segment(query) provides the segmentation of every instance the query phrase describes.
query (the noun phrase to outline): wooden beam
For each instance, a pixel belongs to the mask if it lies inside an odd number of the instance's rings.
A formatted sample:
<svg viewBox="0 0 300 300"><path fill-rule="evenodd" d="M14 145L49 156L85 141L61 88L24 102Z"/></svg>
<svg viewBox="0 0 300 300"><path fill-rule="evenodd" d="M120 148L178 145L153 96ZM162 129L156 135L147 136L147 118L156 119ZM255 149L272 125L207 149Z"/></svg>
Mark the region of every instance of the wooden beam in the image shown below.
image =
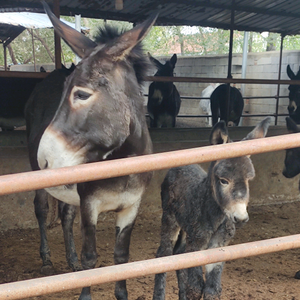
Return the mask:
<svg viewBox="0 0 300 300"><path fill-rule="evenodd" d="M59 36L56 32L54 32L55 50L55 68L57 69L61 69L61 40ZM60 11L59 0L54 0L53 3L53 11L55 15L59 20L60 17Z"/></svg>

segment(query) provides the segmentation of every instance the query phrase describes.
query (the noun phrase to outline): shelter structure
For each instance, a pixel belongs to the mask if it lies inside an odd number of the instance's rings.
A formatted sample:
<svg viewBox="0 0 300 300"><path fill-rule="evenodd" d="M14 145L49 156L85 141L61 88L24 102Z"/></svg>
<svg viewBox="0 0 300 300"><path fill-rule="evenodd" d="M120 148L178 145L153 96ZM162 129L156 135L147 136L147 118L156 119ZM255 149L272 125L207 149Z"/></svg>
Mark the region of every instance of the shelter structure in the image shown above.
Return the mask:
<svg viewBox="0 0 300 300"><path fill-rule="evenodd" d="M0 12L0 43L3 43L5 62L5 70L7 69L6 58L6 49L9 44L20 34L26 29L34 29L53 28L52 24L47 15L45 13L25 12ZM63 22L73 28L75 28L75 24L71 22L61 19ZM81 29L84 33L87 29L83 27Z"/></svg>
<svg viewBox="0 0 300 300"><path fill-rule="evenodd" d="M155 25L191 25L207 27L215 27L230 30L228 67L227 78L218 78L213 80L206 78L199 78L195 79L185 78L168 79L171 81L204 82L249 83L246 79L233 79L231 75L233 36L233 30L246 31L262 32L264 31L281 33L281 49L278 80L266 81L260 80L255 83L267 84L278 84L278 90L277 97L279 94L280 84L300 84L300 82L294 81L288 81L284 82L280 80L282 53L284 36L291 35L300 34L300 1L287 0L262 0L258 1L246 0L164 0L161 1L153 0L142 1L138 0L96 0L86 1L76 0L72 1L68 0L46 0L57 16L61 15L74 15L79 14L83 17L128 21L135 24L144 20L152 13L159 12L159 16ZM0 0L0 12L43 12L42 5L39 0ZM60 42L58 37L56 37L56 66L60 67ZM148 80L155 81L166 81L166 78L152 77ZM278 105L278 99L275 120L277 124ZM6 76L3 72L0 76Z"/></svg>

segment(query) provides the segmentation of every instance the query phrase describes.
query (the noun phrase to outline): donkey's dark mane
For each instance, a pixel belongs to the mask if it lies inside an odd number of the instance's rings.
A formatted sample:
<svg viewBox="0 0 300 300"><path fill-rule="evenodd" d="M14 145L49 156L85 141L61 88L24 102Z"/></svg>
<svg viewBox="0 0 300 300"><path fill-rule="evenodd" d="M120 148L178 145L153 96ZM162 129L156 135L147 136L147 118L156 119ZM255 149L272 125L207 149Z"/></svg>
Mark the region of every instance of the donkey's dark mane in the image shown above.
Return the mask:
<svg viewBox="0 0 300 300"><path fill-rule="evenodd" d="M128 56L128 60L132 63L138 82L141 86L145 78L150 67L151 66L147 57L144 53L142 43L138 43L131 51ZM94 36L94 41L98 44L105 44L110 42L114 39L122 35L122 34L128 30L124 28L118 28L109 24L105 24L104 26L100 26Z"/></svg>

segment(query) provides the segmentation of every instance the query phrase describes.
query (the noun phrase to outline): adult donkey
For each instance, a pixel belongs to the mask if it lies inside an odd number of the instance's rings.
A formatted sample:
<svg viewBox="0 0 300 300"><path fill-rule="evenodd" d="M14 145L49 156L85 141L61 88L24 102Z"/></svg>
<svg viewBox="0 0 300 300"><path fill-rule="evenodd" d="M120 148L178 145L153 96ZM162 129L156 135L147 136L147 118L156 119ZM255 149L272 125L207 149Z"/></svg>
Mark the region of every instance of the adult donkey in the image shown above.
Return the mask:
<svg viewBox="0 0 300 300"><path fill-rule="evenodd" d="M289 102L288 109L289 115L294 122L296 122L296 124L300 124L300 85L289 85ZM289 64L287 67L287 73L288 77L292 80L300 80L300 67L296 75L291 69Z"/></svg>
<svg viewBox="0 0 300 300"><path fill-rule="evenodd" d="M178 91L175 85L171 82L152 82L149 87L148 98L148 102L147 107L150 118L150 127L175 127L176 121L176 117L179 112L181 103L181 99ZM158 70L154 76L160 76L173 77L175 65L177 61L177 56L175 53L164 65L157 60L148 53L151 62L156 66Z"/></svg>
<svg viewBox="0 0 300 300"><path fill-rule="evenodd" d="M66 79L60 100L45 97L31 99L32 103L27 106L26 115L31 115L28 119L30 160L34 169L49 169L76 165L80 164L147 154L152 153L152 145L143 111L143 99L141 95L141 83L146 71L147 58L143 53L140 44L156 20L156 15L129 31L118 34L116 29L102 29L97 40L98 44L58 20L44 2L43 5L56 31L82 59L70 76ZM82 242L81 263L84 270L94 268L97 260L96 245L96 230L97 218L100 212L113 211L117 212L116 231L116 242L114 252L114 260L116 264L127 263L129 256L129 246L131 233L137 214L142 195L151 178L152 172L90 182L49 188L45 190L56 198L62 201L63 226L69 265L76 271L79 267L72 232L74 213L73 205L80 206L82 229ZM44 192L36 193L35 208L41 230L41 254L44 266L51 263L49 250L44 229L46 220ZM126 281L116 282L115 295L117 299L127 299ZM79 298L82 300L91 299L90 287L84 287ZM47 124L41 122L48 120Z"/></svg>
<svg viewBox="0 0 300 300"><path fill-rule="evenodd" d="M222 84L217 87L212 93L210 98L212 115L212 124L213 126L217 123L219 118L224 121L229 126L238 126L240 121L244 106L244 101L242 95L238 89L234 87L230 87L229 111L229 116L227 116L226 97L227 99L227 84Z"/></svg>

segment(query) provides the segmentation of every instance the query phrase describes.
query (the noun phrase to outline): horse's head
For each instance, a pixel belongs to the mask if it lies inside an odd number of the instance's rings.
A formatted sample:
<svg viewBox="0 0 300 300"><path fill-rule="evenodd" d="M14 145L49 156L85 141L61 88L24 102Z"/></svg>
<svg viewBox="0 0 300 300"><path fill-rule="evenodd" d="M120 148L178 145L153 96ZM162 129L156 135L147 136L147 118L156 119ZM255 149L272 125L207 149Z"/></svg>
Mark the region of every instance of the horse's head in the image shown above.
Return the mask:
<svg viewBox="0 0 300 300"><path fill-rule="evenodd" d="M171 58L171 59L166 61L165 64L160 63L158 60L153 57L152 57L150 53L148 53L149 58L151 62L155 65L158 70L155 75L156 76L160 76L173 77L174 75L174 70L177 60L177 56L175 53Z"/></svg>
<svg viewBox="0 0 300 300"><path fill-rule="evenodd" d="M140 85L144 73L143 68L147 63L147 58L142 54L140 43L155 22L156 16L151 17L143 23L120 35L114 34L111 39L107 38L105 43L96 43L57 19L46 4L44 4L46 12L51 20L56 31L82 60L77 66L75 70L66 80L59 107L52 121L42 136L38 152L38 159L41 169L46 167L53 168L74 165L86 162L103 160L123 145L131 134L141 138L146 127L143 110L143 102ZM127 144L126 150L133 155L144 153L141 145L137 154ZM111 29L107 36L116 31ZM102 33L110 30L103 29Z"/></svg>
<svg viewBox="0 0 300 300"><path fill-rule="evenodd" d="M300 85L290 85L288 89L289 89L289 104L288 108L289 114L298 124L300 120ZM287 73L288 77L292 80L300 80L300 68L297 74L295 74L291 69L289 64L287 67Z"/></svg>

